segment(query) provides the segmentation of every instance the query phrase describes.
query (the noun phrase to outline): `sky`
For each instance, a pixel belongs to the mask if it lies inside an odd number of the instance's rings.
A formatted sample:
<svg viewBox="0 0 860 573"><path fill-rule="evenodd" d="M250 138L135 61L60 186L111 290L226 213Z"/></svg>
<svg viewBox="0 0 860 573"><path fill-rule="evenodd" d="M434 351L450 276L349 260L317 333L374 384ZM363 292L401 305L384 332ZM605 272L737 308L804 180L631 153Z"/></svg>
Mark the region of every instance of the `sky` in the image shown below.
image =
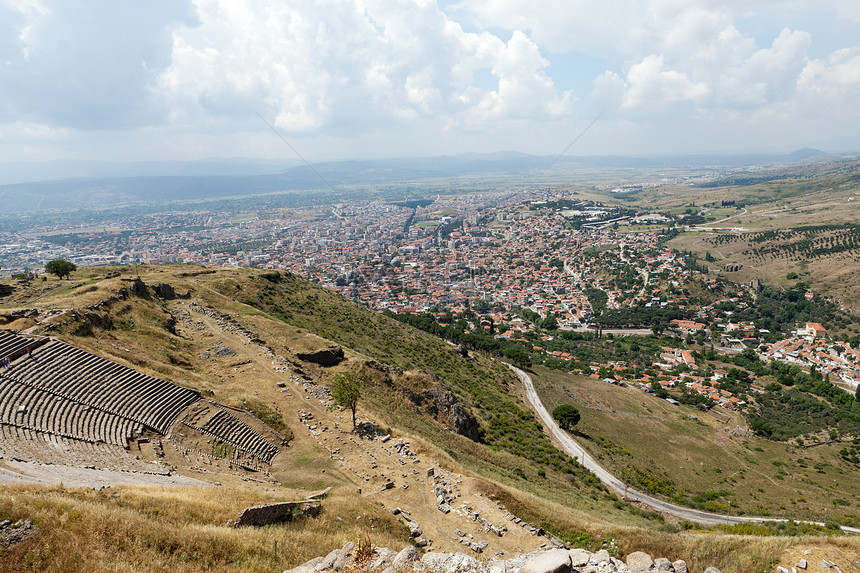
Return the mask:
<svg viewBox="0 0 860 573"><path fill-rule="evenodd" d="M855 0L273 0L0 0L0 162L63 160L149 161L213 158L296 158L267 122L309 161L418 156L507 151L556 156L578 137L568 155L632 155L785 152L809 146L833 152L860 151L860 4Z"/></svg>

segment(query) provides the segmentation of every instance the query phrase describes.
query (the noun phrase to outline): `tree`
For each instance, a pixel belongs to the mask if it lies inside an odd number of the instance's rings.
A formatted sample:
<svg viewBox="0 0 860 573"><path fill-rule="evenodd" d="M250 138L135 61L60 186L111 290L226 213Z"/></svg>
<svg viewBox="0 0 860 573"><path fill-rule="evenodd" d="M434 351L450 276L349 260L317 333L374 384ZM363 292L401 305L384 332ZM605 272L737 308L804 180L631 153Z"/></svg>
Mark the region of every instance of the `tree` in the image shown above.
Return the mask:
<svg viewBox="0 0 860 573"><path fill-rule="evenodd" d="M573 428L580 420L580 413L573 405L567 404L561 404L552 411L552 416L559 424L562 429L569 430Z"/></svg>
<svg viewBox="0 0 860 573"><path fill-rule="evenodd" d="M61 279L65 276L68 278L72 272L78 269L75 264L63 259L55 259L45 264L45 271L56 276Z"/></svg>
<svg viewBox="0 0 860 573"><path fill-rule="evenodd" d="M331 387L331 394L337 404L343 408L350 409L352 414L353 430L356 426L356 410L363 386L362 382L357 378L355 374L348 372L342 372L336 375Z"/></svg>
<svg viewBox="0 0 860 573"><path fill-rule="evenodd" d="M546 330L558 330L558 322L557 318L553 315L549 314L540 322L540 327Z"/></svg>
<svg viewBox="0 0 860 573"><path fill-rule="evenodd" d="M655 380L651 382L651 387L654 391L655 395L663 399L665 399L669 397L668 391L664 388Z"/></svg>

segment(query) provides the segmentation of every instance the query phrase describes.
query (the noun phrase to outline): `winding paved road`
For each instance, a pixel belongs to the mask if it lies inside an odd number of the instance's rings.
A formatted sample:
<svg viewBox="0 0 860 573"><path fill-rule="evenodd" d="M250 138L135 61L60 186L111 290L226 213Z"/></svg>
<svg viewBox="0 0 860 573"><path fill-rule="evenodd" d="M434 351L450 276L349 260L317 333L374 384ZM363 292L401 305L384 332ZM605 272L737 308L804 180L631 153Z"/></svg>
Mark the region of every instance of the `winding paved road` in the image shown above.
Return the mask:
<svg viewBox="0 0 860 573"><path fill-rule="evenodd" d="M599 478L602 482L622 495L626 494L626 499L638 501L664 513L683 519L705 524L728 524L788 521L785 519L757 517L729 516L700 511L672 504L655 498L631 488L626 488L623 482L605 470L566 432L561 429L544 406L535 389L530 376L521 369L508 365L518 376L525 386L528 400L552 435L561 445L563 450L576 459ZM841 527L846 533L860 533L859 528ZM818 525L824 525L823 523L809 522Z"/></svg>

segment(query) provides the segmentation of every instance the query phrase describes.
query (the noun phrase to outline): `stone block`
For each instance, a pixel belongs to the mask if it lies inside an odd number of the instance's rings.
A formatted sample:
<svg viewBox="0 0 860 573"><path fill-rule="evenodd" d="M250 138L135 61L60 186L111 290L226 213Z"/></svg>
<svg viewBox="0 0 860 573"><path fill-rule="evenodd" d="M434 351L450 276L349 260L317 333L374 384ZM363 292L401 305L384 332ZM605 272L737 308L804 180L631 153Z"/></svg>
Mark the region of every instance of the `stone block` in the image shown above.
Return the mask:
<svg viewBox="0 0 860 573"><path fill-rule="evenodd" d="M396 570L409 566L420 559L420 557L416 548L412 546L408 546L399 552L394 558L392 562L392 566Z"/></svg>
<svg viewBox="0 0 860 573"><path fill-rule="evenodd" d="M534 557L520 569L520 573L571 573L571 557L569 551L562 549L556 549L541 553Z"/></svg>
<svg viewBox="0 0 860 573"><path fill-rule="evenodd" d="M581 567L586 565L589 561L591 557L591 553L585 549L577 548L569 551L571 559L571 563L573 567Z"/></svg>
<svg viewBox="0 0 860 573"><path fill-rule="evenodd" d="M627 556L626 561L629 573L643 573L649 571L653 563L651 556L646 553L639 551L631 553Z"/></svg>

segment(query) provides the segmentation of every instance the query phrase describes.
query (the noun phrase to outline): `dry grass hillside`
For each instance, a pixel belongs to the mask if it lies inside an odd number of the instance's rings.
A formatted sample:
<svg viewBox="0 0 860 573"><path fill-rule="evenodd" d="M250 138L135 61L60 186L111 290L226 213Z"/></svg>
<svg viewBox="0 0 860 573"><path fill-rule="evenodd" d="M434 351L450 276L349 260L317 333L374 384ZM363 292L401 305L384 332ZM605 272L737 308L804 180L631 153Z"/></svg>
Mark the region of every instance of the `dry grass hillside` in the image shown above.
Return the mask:
<svg viewBox="0 0 860 573"><path fill-rule="evenodd" d="M249 413L290 439L289 443L263 472L227 466L178 448L165 447L163 461L176 474L196 478L209 486L186 488L115 486L99 491L56 486L0 485L0 519L31 519L36 533L0 551L1 570L102 571L277 571L300 563L352 540L399 548L410 542L404 518L388 511L398 506L419 525L433 550L470 551L463 543L488 542L483 556L531 551L555 538L573 546L614 547L622 554L639 549L689 562L697 572L712 564L726 571L752 572L769 570L787 548L804 544L860 551L860 543L847 539L736 535L696 529L621 501L552 444L517 392L520 386L508 369L484 356L460 353L456 348L292 276L244 269L216 270L177 266L130 269L95 268L78 271L71 279L11 283L0 294L0 324L23 334L50 335L157 377L200 390L205 398ZM296 500L328 487L333 488L316 517L297 515L290 521L260 528L233 529L225 525L245 507L269 501ZM365 382L358 408L360 431L353 431L350 414L335 407L327 387L339 372L351 372ZM510 520L515 516L548 533L541 537ZM437 507L440 492L452 511L443 514ZM138 272L145 289L134 282Z"/></svg>
<svg viewBox="0 0 860 573"><path fill-rule="evenodd" d="M803 448L792 442L777 442L756 435L740 413L716 407L704 412L694 407L671 404L634 386L622 387L537 366L535 379L538 391L549 409L565 402L575 405L583 416L576 429L583 445L613 474L626 477L632 487L702 510L739 515L759 515L820 522L835 520L850 525L860 524L860 477L855 466L839 456L844 443L827 443L811 448Z"/></svg>

